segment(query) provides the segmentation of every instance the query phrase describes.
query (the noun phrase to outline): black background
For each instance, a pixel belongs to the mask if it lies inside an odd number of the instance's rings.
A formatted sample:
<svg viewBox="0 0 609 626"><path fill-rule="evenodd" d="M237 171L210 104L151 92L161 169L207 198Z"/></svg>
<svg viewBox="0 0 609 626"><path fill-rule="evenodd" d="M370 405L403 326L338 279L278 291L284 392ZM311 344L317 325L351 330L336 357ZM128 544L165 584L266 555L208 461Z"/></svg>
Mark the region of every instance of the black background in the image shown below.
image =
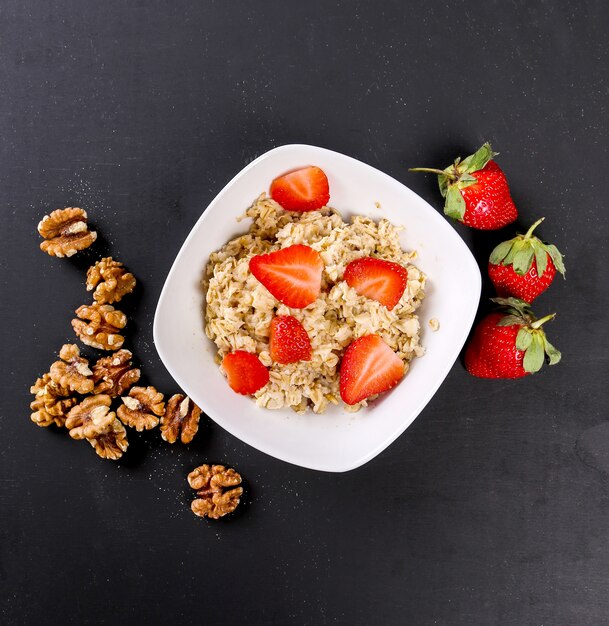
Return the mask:
<svg viewBox="0 0 609 626"><path fill-rule="evenodd" d="M609 620L609 470L607 238L609 10L604 2L266 2L185 0L3 1L0 10L1 80L0 153L2 365L1 474L1 615L3 623L410 624L601 624ZM62 343L72 339L70 313L89 298L83 287L85 267L107 251L124 261L140 280L137 294L124 301L130 316L128 342L141 363L147 380L169 394L178 390L155 354L151 329L156 300L176 252L204 207L242 166L272 147L293 142L317 144L352 155L395 176L440 209L435 180L406 172L409 165L446 166L454 156L468 154L488 138L497 149L521 215L520 229L545 214L541 235L565 253L568 273L537 301L537 313L558 312L547 333L564 354L562 364L520 381L483 381L469 377L459 362L413 426L374 461L354 471L336 476L294 467L259 453L207 421L191 446L165 445L156 432L132 437L129 453L119 462L102 461L89 446L57 430L38 428L29 421L29 385L47 368ZM249 481L247 501L235 518L214 523L193 517L185 473L205 460L233 464ZM51 258L40 252L36 224L45 212L64 206L84 206L101 237L93 249L69 260ZM483 266L492 246L516 232L475 233L456 225Z"/></svg>

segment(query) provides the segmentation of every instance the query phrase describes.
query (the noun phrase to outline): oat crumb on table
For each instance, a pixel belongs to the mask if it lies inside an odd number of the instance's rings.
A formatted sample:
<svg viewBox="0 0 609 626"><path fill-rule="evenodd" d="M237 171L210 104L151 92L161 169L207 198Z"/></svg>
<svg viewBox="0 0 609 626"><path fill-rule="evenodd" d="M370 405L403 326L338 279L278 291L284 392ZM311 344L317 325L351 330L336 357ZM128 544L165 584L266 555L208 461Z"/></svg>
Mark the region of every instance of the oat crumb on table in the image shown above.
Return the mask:
<svg viewBox="0 0 609 626"><path fill-rule="evenodd" d="M337 211L327 206L317 211L299 213L286 211L263 193L246 212L245 216L253 220L248 232L229 241L224 247L210 255L203 284L206 290L205 333L218 346L216 359L219 364L228 352L243 350L257 354L264 365L269 366L270 382L253 395L257 404L268 409L292 408L299 413L311 408L316 414L325 411L330 404L340 404L339 365L343 352L352 341L366 334L379 334L404 362L406 371L412 358L423 355L425 350L420 344L420 324L416 312L424 296L426 277L412 262L417 252L402 250L399 240L399 229L383 218L377 222L359 214L346 223ZM290 309L274 298L249 270L249 260L255 255L265 254L296 244L304 244L319 252L324 262L321 296L304 309ZM407 287L399 303L390 311L380 303L360 295L343 281L343 272L349 262L368 255L402 264L408 271ZM292 315L301 322L311 338L312 360L283 365L273 363L269 357L269 326L274 315ZM368 402L363 401L356 405L343 407L349 411L356 411Z"/></svg>

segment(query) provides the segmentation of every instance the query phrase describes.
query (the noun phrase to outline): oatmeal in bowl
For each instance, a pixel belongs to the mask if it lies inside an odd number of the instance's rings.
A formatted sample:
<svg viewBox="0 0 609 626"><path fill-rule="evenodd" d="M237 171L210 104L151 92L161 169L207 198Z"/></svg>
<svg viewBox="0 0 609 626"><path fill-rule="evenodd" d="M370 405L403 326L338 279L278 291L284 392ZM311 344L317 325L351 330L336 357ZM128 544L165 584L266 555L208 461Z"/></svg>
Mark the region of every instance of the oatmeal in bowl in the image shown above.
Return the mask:
<svg viewBox="0 0 609 626"><path fill-rule="evenodd" d="M424 297L426 277L415 265L416 251L403 251L399 241L399 229L386 219L375 220L358 214L346 222L337 210L327 206L329 195L324 173L311 166L274 180L269 195L262 193L242 216L251 219L250 229L210 255L203 282L205 294L204 313L205 334L215 343L217 361L234 392L251 395L258 406L273 410L289 407L297 412L323 413L330 404L340 404L348 411L357 411L380 393L390 390L407 375L412 359L423 355L417 311Z"/></svg>

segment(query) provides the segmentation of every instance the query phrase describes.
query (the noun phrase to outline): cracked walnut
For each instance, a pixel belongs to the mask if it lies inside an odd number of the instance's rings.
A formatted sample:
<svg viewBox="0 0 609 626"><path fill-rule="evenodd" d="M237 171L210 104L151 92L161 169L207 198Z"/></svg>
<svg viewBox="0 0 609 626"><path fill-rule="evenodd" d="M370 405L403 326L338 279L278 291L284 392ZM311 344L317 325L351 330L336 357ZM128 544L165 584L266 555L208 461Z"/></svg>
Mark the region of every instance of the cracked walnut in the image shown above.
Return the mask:
<svg viewBox="0 0 609 626"><path fill-rule="evenodd" d="M123 264L114 260L110 256L97 261L87 272L86 283L87 292L95 289L93 296L94 300L101 304L110 304L120 301L122 297L132 292L136 284L136 280L133 274L128 272L124 269Z"/></svg>
<svg viewBox="0 0 609 626"><path fill-rule="evenodd" d="M72 408L68 414L65 425L68 430L71 437L78 440L86 438L89 439L104 432L111 426L112 422L116 417L115 413L110 411L111 399L109 395L102 394L87 397L77 405Z"/></svg>
<svg viewBox="0 0 609 626"><path fill-rule="evenodd" d="M198 430L198 428L201 410L189 397L182 394L175 394L169 399L164 416L161 419L161 435L164 440L170 443L175 443L179 437L182 443L186 444L191 442Z"/></svg>
<svg viewBox="0 0 609 626"><path fill-rule="evenodd" d="M39 245L42 250L51 256L60 257L69 257L90 246L97 239L97 233L88 229L86 212L80 208L71 207L57 210L45 215L38 225L38 232L45 240Z"/></svg>
<svg viewBox="0 0 609 626"><path fill-rule="evenodd" d="M151 386L145 388L136 386L132 388L127 396L122 397L123 405L118 408L117 413L119 419L127 426L132 427L139 431L152 429L158 425L159 419L165 412L165 404L163 401L164 395Z"/></svg>
<svg viewBox="0 0 609 626"><path fill-rule="evenodd" d="M88 306L84 304L75 311L78 319L72 319L72 325L79 339L85 344L101 350L116 350L122 347L125 338L117 332L127 325L126 315L109 304L102 304L94 303Z"/></svg>
<svg viewBox="0 0 609 626"><path fill-rule="evenodd" d="M114 413L110 413L114 418L106 429L102 432L86 439L101 458L112 460L118 460L128 448L128 442L125 428L118 418L117 420Z"/></svg>
<svg viewBox="0 0 609 626"><path fill-rule="evenodd" d="M95 394L104 393L109 395L113 398L123 394L134 384L139 380L141 373L139 368L134 368L131 361L133 354L128 350L122 349L106 357L101 357L93 367L93 380L95 384L94 391Z"/></svg>
<svg viewBox="0 0 609 626"><path fill-rule="evenodd" d="M76 404L77 398L69 397L70 391L63 388L52 380L49 374L45 373L42 377L37 379L36 383L30 388L30 392L36 397L29 406L32 410L31 419L37 425L43 427L47 427L54 424L60 427L64 426L68 412Z"/></svg>
<svg viewBox="0 0 609 626"><path fill-rule="evenodd" d="M217 519L235 510L243 493L243 488L239 486L242 482L241 476L233 469L228 469L221 465L209 465L205 464L198 467L188 474L187 480L191 488L197 490L197 498L191 503L191 509L196 516Z"/></svg>
<svg viewBox="0 0 609 626"><path fill-rule="evenodd" d="M50 378L60 387L82 394L90 393L94 387L94 382L92 378L93 373L89 367L88 360L80 356L80 351L77 345L73 344L64 344L59 353L60 360L53 363L50 368Z"/></svg>

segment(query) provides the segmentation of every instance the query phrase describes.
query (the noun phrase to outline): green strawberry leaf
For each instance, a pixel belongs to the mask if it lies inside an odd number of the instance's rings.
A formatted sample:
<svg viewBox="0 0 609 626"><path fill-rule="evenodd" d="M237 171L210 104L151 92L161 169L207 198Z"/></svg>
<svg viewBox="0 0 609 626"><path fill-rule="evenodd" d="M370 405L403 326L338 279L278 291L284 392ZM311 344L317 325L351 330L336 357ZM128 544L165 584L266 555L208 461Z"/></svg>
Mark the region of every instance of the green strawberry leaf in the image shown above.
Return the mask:
<svg viewBox="0 0 609 626"><path fill-rule="evenodd" d="M514 257L513 262L513 268L516 273L520 275L526 274L529 270L531 266L533 259L534 255L534 251L532 247L528 245L524 245L518 252Z"/></svg>
<svg viewBox="0 0 609 626"><path fill-rule="evenodd" d="M537 245L534 247L535 251L535 258L537 273L540 278L544 273L547 266L547 261L548 255L546 251L542 246Z"/></svg>
<svg viewBox="0 0 609 626"><path fill-rule="evenodd" d="M516 339L516 347L518 350L525 351L528 349L532 342L533 338L531 332L525 328L521 328L518 333Z"/></svg>
<svg viewBox="0 0 609 626"><path fill-rule="evenodd" d="M523 362L523 367L526 372L533 373L540 370L544 362L545 355L543 341L539 334L535 333L532 337L532 340L530 345L525 352Z"/></svg>
<svg viewBox="0 0 609 626"><path fill-rule="evenodd" d="M465 213L466 206L465 205L465 201L460 191L456 185L448 186L446 197L445 209L444 212L448 216L458 220L462 220Z"/></svg>
<svg viewBox="0 0 609 626"><path fill-rule="evenodd" d="M526 247L526 245L522 239L514 239L512 247L508 253L505 257L503 261L503 265L509 265L513 264L515 258L518 253Z"/></svg>
<svg viewBox="0 0 609 626"><path fill-rule="evenodd" d="M554 245L546 245L545 247L547 252L550 256L557 270L564 276L566 271L563 260L563 256Z"/></svg>
<svg viewBox="0 0 609 626"><path fill-rule="evenodd" d="M495 248L492 252L489 259L490 263L496 265L502 262L504 258L508 255L514 243L513 240L503 242L497 246Z"/></svg>
<svg viewBox="0 0 609 626"><path fill-rule="evenodd" d="M487 142L473 154L467 157L460 163L459 168L460 171L466 173L472 173L483 169L494 156L498 154L492 150L491 145Z"/></svg>
<svg viewBox="0 0 609 626"><path fill-rule="evenodd" d="M562 356L560 351L553 346L547 339L544 333L543 341L545 353L548 357L548 361L549 365L554 365L560 361Z"/></svg>
<svg viewBox="0 0 609 626"><path fill-rule="evenodd" d="M511 297L505 298L495 297L497 298L491 298L491 301L503 307L514 310L519 314L524 315L530 312L531 305L523 300L515 297Z"/></svg>
<svg viewBox="0 0 609 626"><path fill-rule="evenodd" d="M446 197L449 183L449 179L447 175L443 174L439 174L438 177L438 183L440 191L442 197Z"/></svg>
<svg viewBox="0 0 609 626"><path fill-rule="evenodd" d="M458 182L458 188L462 189L470 186L477 182L476 178L467 173L465 173L460 175Z"/></svg>
<svg viewBox="0 0 609 626"><path fill-rule="evenodd" d="M498 321L497 326L503 326L522 325L523 321L522 317L515 315L505 315L502 319Z"/></svg>

